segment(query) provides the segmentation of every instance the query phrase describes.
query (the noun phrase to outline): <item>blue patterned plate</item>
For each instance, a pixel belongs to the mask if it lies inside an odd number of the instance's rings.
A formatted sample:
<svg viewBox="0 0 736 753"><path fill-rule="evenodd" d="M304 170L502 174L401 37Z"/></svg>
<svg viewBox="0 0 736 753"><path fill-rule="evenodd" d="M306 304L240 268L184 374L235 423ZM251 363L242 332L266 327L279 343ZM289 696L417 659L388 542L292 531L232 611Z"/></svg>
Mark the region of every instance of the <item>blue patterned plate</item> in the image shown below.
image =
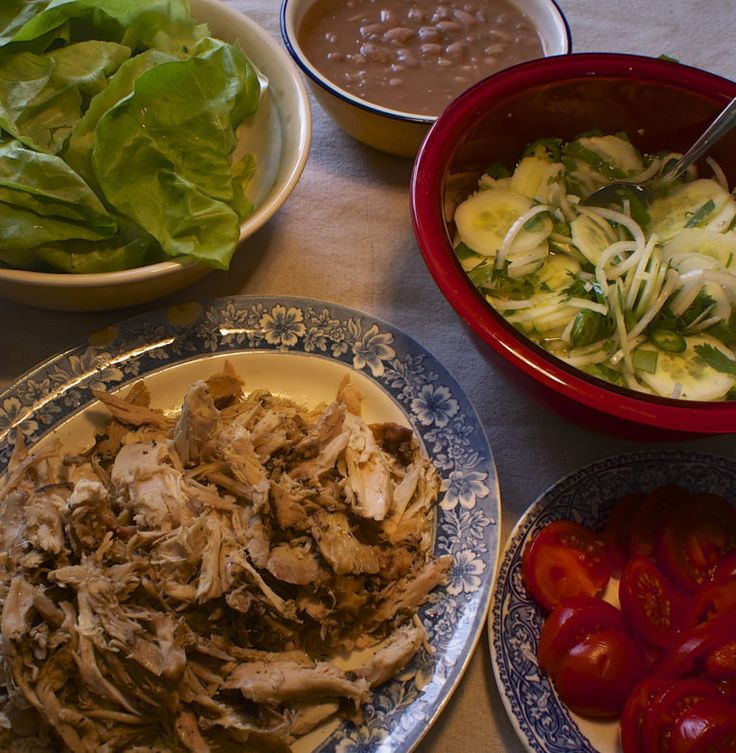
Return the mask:
<svg viewBox="0 0 736 753"><path fill-rule="evenodd" d="M420 613L435 651L431 656L422 651L397 679L378 688L360 726L345 723L303 738L293 749L336 753L407 752L414 748L445 705L459 681L484 625L497 560L499 537L499 497L495 467L485 433L472 406L450 374L430 353L397 329L366 314L329 303L303 299L240 296L152 312L97 333L87 341L30 371L0 394L0 475L7 466L17 429L31 442L57 436L70 452L89 445L101 417L89 390L100 386L112 392L145 376L157 407L172 408L179 404L189 383L217 372L227 358L245 380L247 389L266 388L308 404L332 400L341 379L348 371L364 396L365 419L401 421L413 427L443 478L435 541L435 554L451 553L455 560L448 585L435 591Z"/></svg>
<svg viewBox="0 0 736 753"><path fill-rule="evenodd" d="M539 671L536 656L539 635L543 620L543 612L528 595L522 583L521 556L526 544L545 524L558 519L571 519L598 530L607 518L612 505L620 496L637 491L647 492L668 483L676 483L692 491L710 491L736 500L736 463L725 458L672 450L652 450L606 458L574 472L553 485L534 502L520 519L510 536L499 567L489 619L489 630L491 657L498 687L509 717L529 753L620 753L618 721L596 722L571 714L559 700L549 680Z"/></svg>

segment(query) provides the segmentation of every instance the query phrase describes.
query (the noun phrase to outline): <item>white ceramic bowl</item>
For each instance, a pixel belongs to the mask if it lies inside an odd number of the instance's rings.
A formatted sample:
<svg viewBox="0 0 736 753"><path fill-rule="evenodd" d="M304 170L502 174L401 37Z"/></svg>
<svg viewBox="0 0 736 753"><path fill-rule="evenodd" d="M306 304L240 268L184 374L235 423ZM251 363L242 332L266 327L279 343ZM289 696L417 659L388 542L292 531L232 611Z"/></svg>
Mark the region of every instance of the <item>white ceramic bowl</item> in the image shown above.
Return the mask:
<svg viewBox="0 0 736 753"><path fill-rule="evenodd" d="M370 146L392 154L413 158L427 133L438 117L391 109L366 101L341 88L321 73L307 58L298 41L298 32L305 15L317 0L282 0L281 13L281 30L284 41L293 58L306 75L315 98L335 122L356 139ZM510 0L531 21L538 31L542 44L545 57L570 53L572 46L571 32L565 17L555 0Z"/></svg>
<svg viewBox="0 0 736 753"><path fill-rule="evenodd" d="M213 36L240 45L257 68L268 78L269 86L254 120L241 126L241 131L247 134L247 149L255 154L260 169L248 186L246 193L256 206L255 210L241 225L239 253L247 252L243 242L266 222L286 200L300 178L307 160L311 139L311 114L308 96L298 71L289 57L274 38L252 20L216 0L191 0L192 15L199 21L207 23ZM208 274L211 268L193 261L166 261L138 268L116 272L78 275L23 271L0 268L0 297L32 306L54 310L87 311L121 308L151 301L181 289Z"/></svg>

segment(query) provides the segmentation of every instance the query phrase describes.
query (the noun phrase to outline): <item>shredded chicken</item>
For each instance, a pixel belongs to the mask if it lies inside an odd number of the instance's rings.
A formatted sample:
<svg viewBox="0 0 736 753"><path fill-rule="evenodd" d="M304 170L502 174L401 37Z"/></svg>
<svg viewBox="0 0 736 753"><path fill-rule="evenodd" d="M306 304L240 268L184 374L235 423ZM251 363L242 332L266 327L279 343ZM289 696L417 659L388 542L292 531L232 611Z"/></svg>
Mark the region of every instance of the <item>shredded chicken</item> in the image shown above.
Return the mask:
<svg viewBox="0 0 736 753"><path fill-rule="evenodd" d="M395 424L368 425L360 418L361 395L344 379L332 404L308 409L262 390L244 394L243 383L228 363L222 372L190 386L177 419L150 407L148 388L140 381L124 396L95 393L112 417L87 453L71 457L50 442L37 452L19 438L0 489L0 750L12 753L235 753L288 751L295 740L334 715L357 722L373 688L399 674L419 650L430 650L417 611L434 587L445 581L452 560L432 557L431 542L440 478L409 429ZM360 665L346 671L344 657L361 648Z"/></svg>

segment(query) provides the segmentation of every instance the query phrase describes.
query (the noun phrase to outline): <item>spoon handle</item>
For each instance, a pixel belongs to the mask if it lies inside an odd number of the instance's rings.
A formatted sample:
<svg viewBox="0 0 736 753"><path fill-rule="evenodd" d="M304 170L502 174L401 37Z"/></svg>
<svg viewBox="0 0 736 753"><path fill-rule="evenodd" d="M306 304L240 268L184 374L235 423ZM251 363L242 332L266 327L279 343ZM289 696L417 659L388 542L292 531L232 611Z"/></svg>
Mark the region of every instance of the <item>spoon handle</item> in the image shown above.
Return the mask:
<svg viewBox="0 0 736 753"><path fill-rule="evenodd" d="M736 98L734 98L722 111L690 148L682 157L663 173L657 183L668 184L676 179L701 157L722 137L736 124Z"/></svg>

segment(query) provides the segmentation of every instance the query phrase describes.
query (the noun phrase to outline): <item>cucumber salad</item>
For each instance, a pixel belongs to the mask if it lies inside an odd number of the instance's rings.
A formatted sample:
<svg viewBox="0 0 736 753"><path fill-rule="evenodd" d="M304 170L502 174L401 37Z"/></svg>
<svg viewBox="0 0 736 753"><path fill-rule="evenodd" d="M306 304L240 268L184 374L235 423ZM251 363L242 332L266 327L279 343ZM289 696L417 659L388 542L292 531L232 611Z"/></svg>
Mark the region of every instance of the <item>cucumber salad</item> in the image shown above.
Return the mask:
<svg viewBox="0 0 736 753"><path fill-rule="evenodd" d="M635 193L622 189L619 203L608 207L586 206L583 200L597 188L621 180L639 182L659 175L679 153L641 154L624 135L585 134L566 144L557 139L542 139L529 145L512 173L500 165L492 165L480 179L478 189L454 210L456 255L475 286L498 312L540 347L589 374L624 387L664 397L705 401L736 399L736 201L717 162L707 158L707 175L699 176L693 167L684 177L655 192L647 207Z"/></svg>

